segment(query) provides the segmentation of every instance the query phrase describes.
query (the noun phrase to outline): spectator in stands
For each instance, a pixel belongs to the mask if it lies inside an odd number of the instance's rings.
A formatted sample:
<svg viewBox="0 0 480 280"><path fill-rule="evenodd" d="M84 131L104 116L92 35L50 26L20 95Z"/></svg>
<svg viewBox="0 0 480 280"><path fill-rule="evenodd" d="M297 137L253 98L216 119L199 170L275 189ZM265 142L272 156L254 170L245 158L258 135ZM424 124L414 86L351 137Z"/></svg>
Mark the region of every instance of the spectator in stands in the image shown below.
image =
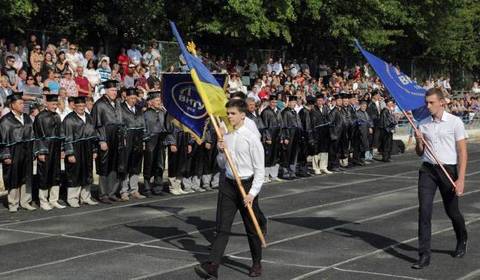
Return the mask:
<svg viewBox="0 0 480 280"><path fill-rule="evenodd" d="M77 86L78 96L92 96L92 92L91 87L89 81L84 75L84 67L82 66L77 66L76 71L76 75L75 79L74 79Z"/></svg>
<svg viewBox="0 0 480 280"><path fill-rule="evenodd" d="M126 53L126 49L122 47L120 50L120 54L118 55L117 60L118 64L123 68L123 73L119 73L122 75L122 80L124 77L128 72L129 64L130 60L129 57Z"/></svg>
<svg viewBox="0 0 480 280"><path fill-rule="evenodd" d="M132 63L136 66L140 64L142 60L142 55L136 44L132 44L130 49L127 52L127 54L129 58L131 63Z"/></svg>
<svg viewBox="0 0 480 280"><path fill-rule="evenodd" d="M70 70L72 73L76 70L78 66L83 66L83 60L84 60L83 56L78 50L77 46L74 44L70 44L69 47L69 51L65 54L66 58L67 63L68 61L68 66Z"/></svg>
<svg viewBox="0 0 480 280"><path fill-rule="evenodd" d="M43 79L45 80L48 78L48 74L49 70L55 70L56 68L56 66L53 60L52 54L50 52L46 52L45 54L45 58L42 64L40 73L41 73Z"/></svg>
<svg viewBox="0 0 480 280"><path fill-rule="evenodd" d="M30 57L30 62L32 73L33 74L40 73L43 61L44 61L44 56L40 45L35 45L34 50L31 52Z"/></svg>
<svg viewBox="0 0 480 280"><path fill-rule="evenodd" d="M25 86L24 85L23 95L22 99L24 100L24 112L28 114L30 113L30 109L31 105L35 103L40 104L43 102L42 95L42 88L35 83L35 79L33 75L28 75L27 78L27 82Z"/></svg>
<svg viewBox="0 0 480 280"><path fill-rule="evenodd" d="M9 54L6 58L6 63L4 67L2 69L1 74L6 76L7 77L9 82L9 86L13 89L16 89L17 85L17 70L14 66L15 62L15 57Z"/></svg>
<svg viewBox="0 0 480 280"><path fill-rule="evenodd" d="M66 56L64 52L62 51L58 53L58 58L55 64L55 71L61 74L64 74L69 65L67 59L66 61Z"/></svg>
<svg viewBox="0 0 480 280"><path fill-rule="evenodd" d="M74 97L78 96L78 92L77 85L73 77L72 73L70 69L68 69L64 72L63 77L60 81L60 85L61 87L66 89L67 93L67 97Z"/></svg>
<svg viewBox="0 0 480 280"><path fill-rule="evenodd" d="M48 70L47 78L44 82L44 85L49 88L52 94L58 94L58 93L60 86L60 74L51 69Z"/></svg>

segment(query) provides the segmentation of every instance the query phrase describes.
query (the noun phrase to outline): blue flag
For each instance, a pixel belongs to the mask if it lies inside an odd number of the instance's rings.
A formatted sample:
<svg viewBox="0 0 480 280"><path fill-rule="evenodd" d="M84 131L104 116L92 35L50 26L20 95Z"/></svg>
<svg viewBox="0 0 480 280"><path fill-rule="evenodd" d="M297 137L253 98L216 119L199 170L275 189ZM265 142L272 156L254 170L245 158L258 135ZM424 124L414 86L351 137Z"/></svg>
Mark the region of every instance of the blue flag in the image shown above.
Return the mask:
<svg viewBox="0 0 480 280"><path fill-rule="evenodd" d="M386 62L367 51L363 49L357 40L355 40L356 46L367 60L397 103L400 108L406 111L412 111L414 118L419 121L429 116L430 114L425 104L425 96L426 90L406 75L390 64Z"/></svg>
<svg viewBox="0 0 480 280"><path fill-rule="evenodd" d="M204 104L197 91L190 74L181 74L177 73L173 74L165 73L162 76L163 85L162 90L162 97L164 105L168 113L179 122L184 125L200 139L203 138L203 135L207 121L208 115ZM224 85L226 80L226 74L217 74L213 76L220 85Z"/></svg>

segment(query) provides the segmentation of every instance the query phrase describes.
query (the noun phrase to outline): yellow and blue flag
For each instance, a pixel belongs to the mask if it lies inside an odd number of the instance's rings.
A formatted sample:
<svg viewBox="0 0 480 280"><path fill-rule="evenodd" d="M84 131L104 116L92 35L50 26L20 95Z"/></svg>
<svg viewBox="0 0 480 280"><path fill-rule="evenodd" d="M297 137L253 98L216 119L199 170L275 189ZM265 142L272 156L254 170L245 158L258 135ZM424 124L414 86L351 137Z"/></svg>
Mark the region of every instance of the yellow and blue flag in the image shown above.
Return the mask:
<svg viewBox="0 0 480 280"><path fill-rule="evenodd" d="M227 115L225 105L228 102L227 97L223 88L198 57L195 56L188 52L180 36L174 23L170 20L170 25L173 33L179 43L182 55L186 62L190 71L191 76L197 90L204 104L207 113L217 117L225 118Z"/></svg>
<svg viewBox="0 0 480 280"><path fill-rule="evenodd" d="M419 121L429 116L429 112L425 105L425 96L426 90L406 75L390 64L377 57L371 53L363 49L357 40L354 41L357 47L373 68L400 108L406 111L411 111L415 119Z"/></svg>

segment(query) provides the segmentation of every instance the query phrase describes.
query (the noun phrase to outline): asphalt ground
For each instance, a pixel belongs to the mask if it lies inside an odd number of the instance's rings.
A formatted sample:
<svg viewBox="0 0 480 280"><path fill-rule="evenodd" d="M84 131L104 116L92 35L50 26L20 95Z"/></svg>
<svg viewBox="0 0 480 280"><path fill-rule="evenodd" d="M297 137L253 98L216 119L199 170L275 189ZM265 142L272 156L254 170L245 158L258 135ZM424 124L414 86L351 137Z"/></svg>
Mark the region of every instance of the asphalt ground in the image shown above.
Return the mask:
<svg viewBox="0 0 480 280"><path fill-rule="evenodd" d="M469 163L467 172L466 191L460 202L469 233L468 254L462 259L451 258L456 242L450 221L444 211L439 193L435 199L432 227L432 263L428 268L419 271L409 268L417 257L417 179L420 162L412 151L394 157L391 163L376 162L370 165L348 169L344 172L264 185L261 193L260 206L269 219L267 241L268 245L263 254L263 274L261 279L480 279L480 193L477 187L480 182L480 144L469 144ZM78 209L10 213L5 209L0 209L0 279L197 279L192 267L207 258L209 252L208 247L214 235L217 191L179 196L161 196L111 205L85 206ZM236 216L223 265L219 269L219 279L249 279L247 273L251 264L249 249L240 216Z"/></svg>

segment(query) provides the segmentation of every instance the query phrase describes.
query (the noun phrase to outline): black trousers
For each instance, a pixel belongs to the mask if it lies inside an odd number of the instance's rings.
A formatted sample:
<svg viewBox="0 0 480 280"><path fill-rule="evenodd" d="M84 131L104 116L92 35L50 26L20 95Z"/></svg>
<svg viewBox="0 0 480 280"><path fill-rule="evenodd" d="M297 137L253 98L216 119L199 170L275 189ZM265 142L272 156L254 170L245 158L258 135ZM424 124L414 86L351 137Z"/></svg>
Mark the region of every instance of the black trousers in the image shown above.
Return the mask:
<svg viewBox="0 0 480 280"><path fill-rule="evenodd" d="M220 190L217 205L217 234L213 243L209 261L219 264L224 254L228 242L231 229L237 210L239 211L242 217L246 232L253 262L258 264L261 260L262 256L261 240L256 233L253 223L248 215L248 209L243 205L243 200L240 194L236 189L236 182L226 177L223 190ZM252 208L261 228L266 225L266 219L259 207L258 202L258 195L253 202ZM247 194L251 186L253 178L248 180L241 180Z"/></svg>
<svg viewBox="0 0 480 280"><path fill-rule="evenodd" d="M452 223L456 235L457 241L462 241L467 239L467 233L464 219L459 209L458 198L453 190L453 187L439 166L427 163L423 163L419 171L418 191L419 207L419 222L418 226L419 244L419 255L429 255L431 250L430 244L431 242L431 222L434 197L438 186L441 194L445 210ZM454 181L458 178L457 169L457 165L443 165Z"/></svg>
<svg viewBox="0 0 480 280"><path fill-rule="evenodd" d="M385 161L386 160L390 159L392 150L393 142L393 133L386 130L385 129L381 129L380 136L380 142L379 144L378 151L382 153L382 157Z"/></svg>

